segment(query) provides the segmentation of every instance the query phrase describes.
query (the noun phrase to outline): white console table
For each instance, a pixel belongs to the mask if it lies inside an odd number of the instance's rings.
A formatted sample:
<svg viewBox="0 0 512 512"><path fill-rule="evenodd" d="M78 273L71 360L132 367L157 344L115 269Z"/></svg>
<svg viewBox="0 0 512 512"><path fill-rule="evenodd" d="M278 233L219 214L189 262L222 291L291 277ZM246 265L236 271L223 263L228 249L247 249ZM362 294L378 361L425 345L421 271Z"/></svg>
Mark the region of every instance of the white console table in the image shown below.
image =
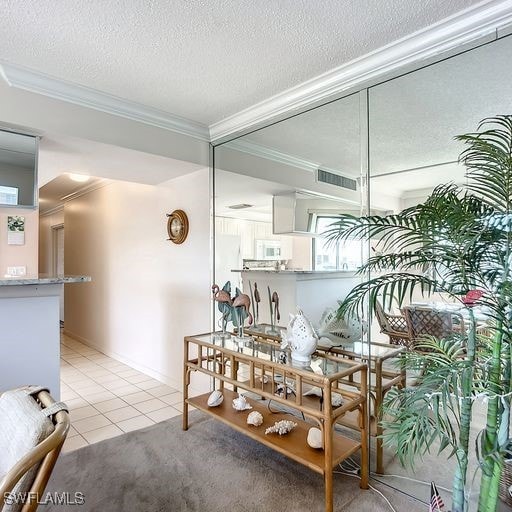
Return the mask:
<svg viewBox="0 0 512 512"><path fill-rule="evenodd" d="M89 282L91 278L87 276L69 276L49 277L42 276L33 278L17 277L0 279L0 392L29 384L40 385L49 388L51 394L56 400L60 399L60 341L59 298L64 284Z"/></svg>

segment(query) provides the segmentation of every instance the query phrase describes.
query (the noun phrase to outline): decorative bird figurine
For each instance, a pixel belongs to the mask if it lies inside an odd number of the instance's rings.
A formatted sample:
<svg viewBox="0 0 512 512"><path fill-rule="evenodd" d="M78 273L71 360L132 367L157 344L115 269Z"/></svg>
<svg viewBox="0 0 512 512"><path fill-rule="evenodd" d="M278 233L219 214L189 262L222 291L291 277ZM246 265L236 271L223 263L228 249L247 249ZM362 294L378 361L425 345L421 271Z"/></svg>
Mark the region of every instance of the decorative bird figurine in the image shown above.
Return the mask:
<svg viewBox="0 0 512 512"><path fill-rule="evenodd" d="M227 337L227 324L229 319L232 315L233 308L231 296L231 283L228 281L221 290L217 284L214 284L211 289L213 294L213 298L218 304L218 308L222 315L221 319L222 325L222 335Z"/></svg>
<svg viewBox="0 0 512 512"><path fill-rule="evenodd" d="M236 294L233 300L232 304L234 315L232 315L233 321L238 327L240 337L243 337L243 325L246 318L249 320L249 325L251 325L253 321L253 317L250 311L250 304L251 302L249 296L243 293L242 293L240 289L236 288Z"/></svg>
<svg viewBox="0 0 512 512"><path fill-rule="evenodd" d="M257 283L255 281L254 286L254 300L256 307L255 319L255 323L257 323L259 318L259 304L261 301L261 297L259 291L257 287Z"/></svg>
<svg viewBox="0 0 512 512"><path fill-rule="evenodd" d="M278 321L280 321L281 317L280 318L279 303L279 298L278 294L275 290L272 295L272 297L271 301L274 305L274 318Z"/></svg>
<svg viewBox="0 0 512 512"><path fill-rule="evenodd" d="M219 287L216 283L212 287L212 291L215 301L219 302L219 310L221 310L221 303L226 303L232 306L232 300L230 295L231 287L229 280L224 286L221 291Z"/></svg>

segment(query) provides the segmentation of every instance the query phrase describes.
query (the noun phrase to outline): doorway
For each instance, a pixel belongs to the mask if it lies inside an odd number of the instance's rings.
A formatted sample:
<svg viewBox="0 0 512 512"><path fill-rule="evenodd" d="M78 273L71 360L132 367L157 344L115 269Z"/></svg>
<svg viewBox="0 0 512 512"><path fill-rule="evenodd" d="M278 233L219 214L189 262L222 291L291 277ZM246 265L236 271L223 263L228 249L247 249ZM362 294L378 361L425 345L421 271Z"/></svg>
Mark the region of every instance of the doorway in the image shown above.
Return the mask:
<svg viewBox="0 0 512 512"><path fill-rule="evenodd" d="M52 274L60 276L64 275L64 224L60 224L52 227ZM64 286L62 286L60 296L60 323L62 327L64 323Z"/></svg>

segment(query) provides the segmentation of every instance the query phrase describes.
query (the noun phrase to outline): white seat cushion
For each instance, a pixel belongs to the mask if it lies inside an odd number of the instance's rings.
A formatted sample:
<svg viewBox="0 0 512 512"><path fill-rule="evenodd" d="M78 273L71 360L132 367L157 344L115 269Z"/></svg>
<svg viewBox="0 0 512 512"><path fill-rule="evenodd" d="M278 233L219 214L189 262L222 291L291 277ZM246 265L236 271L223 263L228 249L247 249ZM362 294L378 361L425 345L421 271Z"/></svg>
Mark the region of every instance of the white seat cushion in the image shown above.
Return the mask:
<svg viewBox="0 0 512 512"><path fill-rule="evenodd" d="M0 397L0 481L17 462L53 432L54 426L50 418L48 418L27 389L19 389L5 392ZM37 467L35 467L24 476L15 487L14 492L19 493L27 492L31 486ZM21 509L22 503L17 504L5 505L1 512L13 512Z"/></svg>

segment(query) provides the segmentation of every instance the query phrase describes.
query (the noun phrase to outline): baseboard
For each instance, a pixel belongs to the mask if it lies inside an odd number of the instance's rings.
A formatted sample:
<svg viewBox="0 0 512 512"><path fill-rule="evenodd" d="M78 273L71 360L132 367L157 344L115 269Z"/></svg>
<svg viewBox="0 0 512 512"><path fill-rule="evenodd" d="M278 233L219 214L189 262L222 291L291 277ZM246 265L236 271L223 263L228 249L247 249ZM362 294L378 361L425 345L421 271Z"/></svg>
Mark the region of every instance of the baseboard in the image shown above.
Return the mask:
<svg viewBox="0 0 512 512"><path fill-rule="evenodd" d="M104 348L95 343L64 328L63 330L63 334L92 348L114 359L154 378L175 389L182 390L183 383L181 379L175 379L167 375L163 374L122 355L114 351L111 351ZM204 393L205 391L197 388L192 385L190 387L190 394L192 395Z"/></svg>

